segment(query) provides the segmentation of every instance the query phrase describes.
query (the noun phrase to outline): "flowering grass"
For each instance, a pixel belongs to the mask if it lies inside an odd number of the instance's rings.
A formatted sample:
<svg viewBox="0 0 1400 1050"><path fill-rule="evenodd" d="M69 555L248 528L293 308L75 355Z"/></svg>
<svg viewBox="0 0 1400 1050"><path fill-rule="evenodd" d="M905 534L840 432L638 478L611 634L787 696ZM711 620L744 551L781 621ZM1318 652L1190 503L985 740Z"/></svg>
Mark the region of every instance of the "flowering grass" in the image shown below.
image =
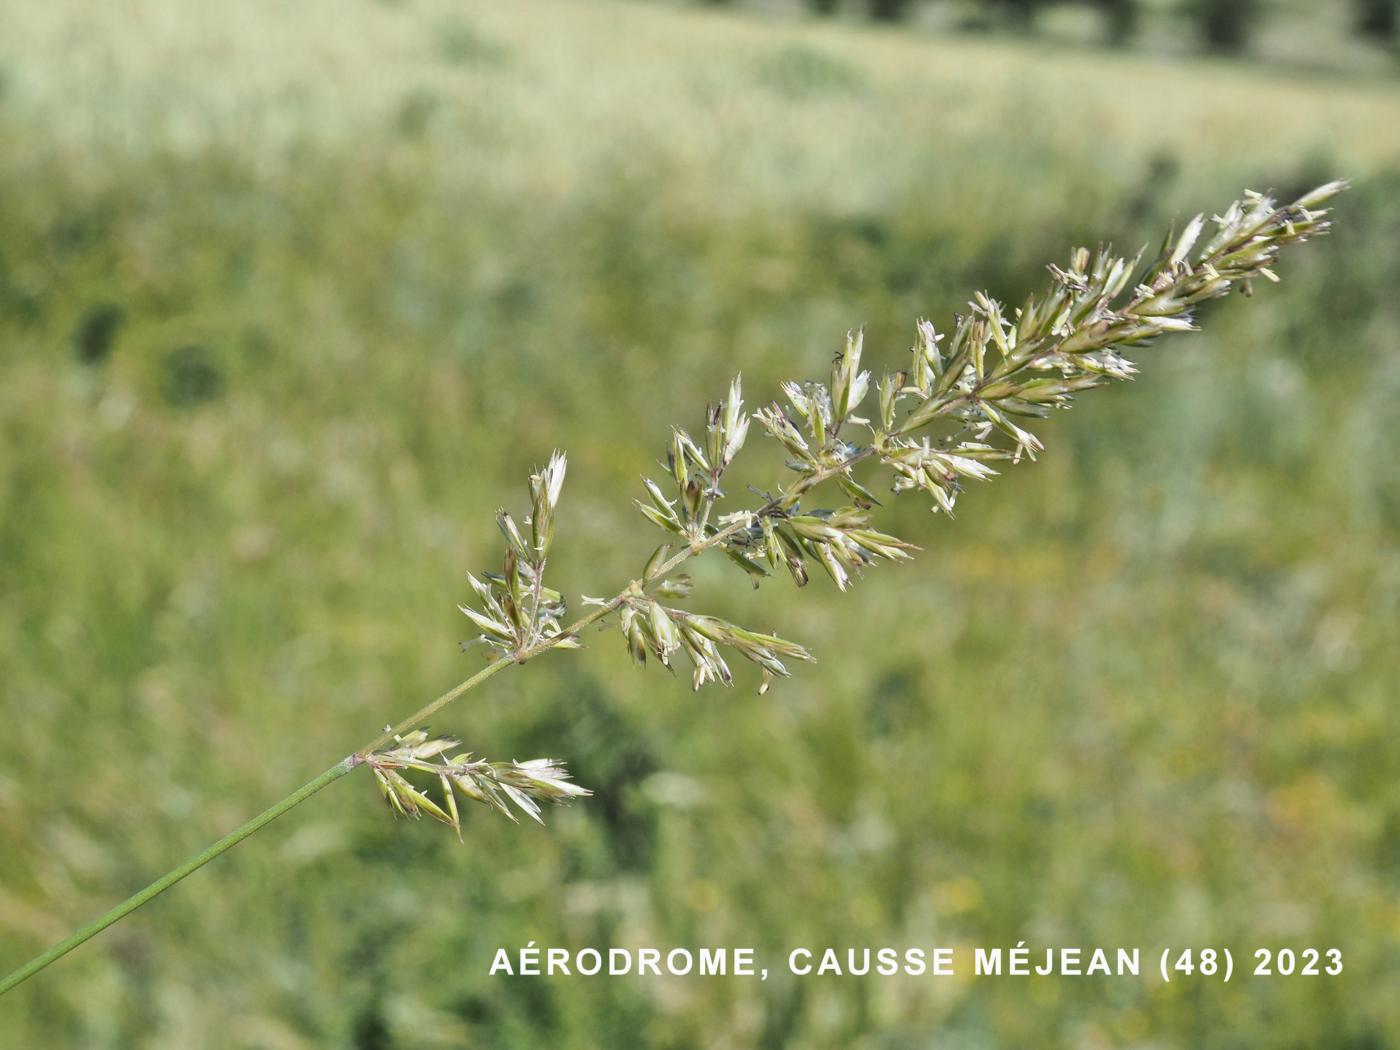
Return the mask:
<svg viewBox="0 0 1400 1050"><path fill-rule="evenodd" d="M739 689L687 696L662 673L628 674L616 634L482 690L479 702L433 721L491 759L556 754L596 796L535 827L471 816L470 841L384 818L367 773L237 850L3 1003L0 1043L292 1046L457 1043L593 1046L642 1030L653 1044L912 1041L961 1038L970 1045L1137 1045L1147 1032L1190 1045L1393 1042L1400 1029L1383 937L1349 938L1347 984L1118 989L1081 982L1032 1001L1012 985L872 988L837 978L821 988L613 982L530 989L488 980L472 963L533 937L560 943L913 943L1322 941L1388 915L1393 847L1395 522L1395 174L1391 85L993 44L769 26L624 4L594 23L581 4L456 8L502 58L428 67L439 25L433 4L375 5L329 20L309 6L278 25L287 50L256 50L261 14L229 26L221 7L155 35L88 5L21 5L3 37L0 425L0 635L13 746L0 780L0 942L16 964L284 790L459 673L464 568L500 569L492 507L561 441L571 456L553 583L572 598L633 577L660 537L629 503L643 473L659 483L671 423L703 431L699 407L741 369L755 409L794 374L825 378L844 329L864 322L866 357L902 369L915 317L950 318L977 286L1019 305L1066 246L1108 235L1131 249L1159 235L1178 209L1272 182L1295 194L1337 170L1357 176L1339 230L1285 267L1289 286L1260 303L1224 302L1125 389L1028 427L1050 447L1037 466L965 494L953 523L929 520L928 501L878 492L881 530L924 547L917 563L837 594L815 562L809 597L776 580L751 592L722 556L691 562L695 610L800 642L821 660L756 703L757 667L731 659ZM803 47L843 64L860 86L795 95L768 73ZM770 485L782 468L755 424L730 491ZM73 17L98 27L31 49L20 25ZM1160 115L1170 96L1193 121Z"/></svg>
<svg viewBox="0 0 1400 1050"><path fill-rule="evenodd" d="M649 652L669 668L673 654L684 652L692 665L694 686L734 680L721 650L731 650L762 668L764 693L772 676L790 676L785 660L812 660L803 646L712 617L665 606L657 598L687 596L690 577L668 575L685 561L712 550L724 554L754 582L785 566L799 587L809 582L808 561L821 566L842 592L868 564L909 558L913 545L873 528L869 512L880 501L855 475L858 465L871 460L894 473L893 492L916 490L932 496L934 509L950 515L965 480L986 480L995 474L987 463L1032 458L1045 447L1019 420L1044 418L1086 390L1136 373L1127 353L1150 346L1160 336L1194 330L1194 308L1259 278L1279 279L1273 268L1282 250L1328 231L1326 203L1346 186L1332 181L1285 205L1253 192L1214 217L1215 233L1198 248L1207 219L1201 214L1165 240L1159 257L1141 274L1136 260L1076 248L1066 267L1051 266L1052 288L1012 313L982 292L975 295L946 349L932 324L921 320L909 368L882 374L870 419L860 415L873 388L871 373L862 369L863 335L850 333L827 382L784 383L790 411L776 401L751 416L743 410L741 381L734 378L725 400L707 409L704 445L676 427L667 461L676 498L646 478L648 501L637 505L647 519L684 542L674 555L668 543L655 549L640 574L610 600L589 599L595 610L564 627L564 596L544 583L567 466L561 453L529 477L528 535L504 509L496 517L506 544L502 572L469 577L480 607L460 607L493 652L493 663L265 811L1 980L2 996L349 771L367 765L391 810L408 817L431 816L463 833L457 794L513 817L510 803L539 821L541 802L563 803L587 795L552 758L498 764L471 759L451 737L429 738L420 725L502 668L532 660L550 649L579 649L583 631L614 614L635 663L645 664ZM723 510L725 475L746 443L751 419L757 419L788 455L785 466L795 476L751 509ZM802 507L804 498L830 482L852 502L837 509ZM440 786L439 802L408 778L407 773L428 774ZM856 427L869 431L868 444L852 440Z"/></svg>

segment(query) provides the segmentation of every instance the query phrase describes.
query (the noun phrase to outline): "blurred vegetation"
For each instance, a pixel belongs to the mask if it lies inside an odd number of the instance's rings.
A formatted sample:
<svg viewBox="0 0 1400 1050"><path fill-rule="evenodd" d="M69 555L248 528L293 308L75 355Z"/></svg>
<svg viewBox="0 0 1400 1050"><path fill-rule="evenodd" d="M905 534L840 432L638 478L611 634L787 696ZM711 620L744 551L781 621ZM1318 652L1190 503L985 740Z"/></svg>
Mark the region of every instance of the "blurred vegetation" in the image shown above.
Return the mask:
<svg viewBox="0 0 1400 1050"><path fill-rule="evenodd" d="M259 809L478 665L456 651L465 571L495 560L494 507L521 503L524 472L558 445L571 453L556 562L567 594L594 593L631 575L656 538L628 504L675 422L695 423L718 375L742 369L751 392L824 369L846 328L863 322L874 361L904 353L917 315L945 318L979 285L1015 302L1074 241L1155 242L1170 219L1223 204L1244 184L1290 192L1339 173L1356 177L1336 235L1286 264L1284 285L1211 310L1204 334L1164 344L1135 385L1093 396L1047 429L1047 455L963 501L956 523L895 503L891 523L927 548L913 567L875 572L850 595L771 584L754 594L717 564L700 570L697 603L811 644L822 663L757 699L751 687L693 698L683 681L631 670L615 636L500 679L436 726L490 756L560 755L598 795L536 829L472 814L465 847L437 827L392 822L367 781L345 780L0 1003L0 1045L85 1047L893 1047L1400 1046L1400 756L1400 468L1400 300L1400 93L1386 80L1296 77L1249 68L840 27L766 22L643 5L255 0L233 8L150 0L108 6L4 3L0 63L0 654L9 747L0 774L0 961L15 964ZM1264 981L791 979L778 972L791 946L1015 945L1340 946L1343 977ZM769 981L487 978L492 951L540 945L756 945L776 972Z"/></svg>
<svg viewBox="0 0 1400 1050"><path fill-rule="evenodd" d="M1186 7L1197 21L1203 45L1211 51L1232 53L1244 50L1251 30L1260 15L1261 7L1259 0L1192 0Z"/></svg>
<svg viewBox="0 0 1400 1050"><path fill-rule="evenodd" d="M1019 35L1035 34L1053 42L1101 42L1156 51L1249 55L1268 61L1340 71L1355 71L1357 63L1374 72L1394 69L1398 0L1353 0L1321 5L1308 0L698 0L706 4L738 7L771 15L865 18L885 23L904 22L918 28L1009 31Z"/></svg>

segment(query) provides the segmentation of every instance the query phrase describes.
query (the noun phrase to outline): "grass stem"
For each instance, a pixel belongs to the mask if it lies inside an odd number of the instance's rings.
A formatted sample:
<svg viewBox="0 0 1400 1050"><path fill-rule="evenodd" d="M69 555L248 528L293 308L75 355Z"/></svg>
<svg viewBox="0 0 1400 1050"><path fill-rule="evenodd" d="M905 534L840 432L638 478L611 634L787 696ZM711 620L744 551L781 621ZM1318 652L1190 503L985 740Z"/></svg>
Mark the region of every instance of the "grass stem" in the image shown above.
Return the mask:
<svg viewBox="0 0 1400 1050"><path fill-rule="evenodd" d="M50 948L0 981L0 996L6 993L157 896L334 781L350 772L355 767L350 758L338 763L264 811Z"/></svg>

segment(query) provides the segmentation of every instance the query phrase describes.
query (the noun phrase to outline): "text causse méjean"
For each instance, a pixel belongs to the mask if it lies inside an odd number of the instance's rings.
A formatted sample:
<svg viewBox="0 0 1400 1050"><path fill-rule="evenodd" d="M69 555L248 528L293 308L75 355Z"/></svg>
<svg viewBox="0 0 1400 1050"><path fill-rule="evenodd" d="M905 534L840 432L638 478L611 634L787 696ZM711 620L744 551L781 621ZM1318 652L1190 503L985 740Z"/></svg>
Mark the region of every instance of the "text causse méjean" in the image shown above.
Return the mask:
<svg viewBox="0 0 1400 1050"><path fill-rule="evenodd" d="M1141 977L1142 953L1138 948L1029 947L1022 941L1010 948L794 948L786 955L786 971L795 976L915 976L954 977L965 974L976 977L1083 976ZM532 941L514 951L501 947L495 954L488 974L515 976L727 976L768 978L769 970L758 962L756 948L586 948L539 947ZM1341 949L1255 949L1252 977L1337 976L1343 971ZM1183 975L1230 980L1234 973L1234 953L1228 948L1163 947L1152 968L1167 982Z"/></svg>

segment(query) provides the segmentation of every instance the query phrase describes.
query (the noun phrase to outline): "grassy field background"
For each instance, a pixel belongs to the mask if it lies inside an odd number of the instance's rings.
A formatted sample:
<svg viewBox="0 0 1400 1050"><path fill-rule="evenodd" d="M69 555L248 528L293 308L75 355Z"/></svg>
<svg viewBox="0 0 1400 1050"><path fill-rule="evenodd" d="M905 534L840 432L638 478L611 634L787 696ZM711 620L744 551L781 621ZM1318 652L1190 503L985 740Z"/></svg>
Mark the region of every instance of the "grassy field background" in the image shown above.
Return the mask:
<svg viewBox="0 0 1400 1050"><path fill-rule="evenodd" d="M867 353L880 365L905 352L917 316L946 320L978 286L1016 302L1074 242L1155 243L1171 219L1222 206L1244 186L1289 192L1340 174L1355 177L1336 235L1284 263L1284 284L1210 310L1205 333L1162 344L1135 385L1091 395L1045 429L1046 456L967 496L954 523L896 504L890 525L926 548L912 567L876 570L850 595L774 582L753 594L720 564L698 569L696 605L810 643L822 662L759 699L751 687L698 695L660 671L633 672L615 635L497 680L435 724L490 757L563 756L598 796L534 829L473 813L465 847L440 828L392 822L366 779L345 780L0 1003L0 1045L104 1048L501 1047L1400 1047L1400 724L1400 412L1400 87L1392 80L1101 52L560 0L85 5L0 3L0 699L8 732L0 776L0 969L7 969L249 816L480 664L457 651L466 573L497 561L494 508L522 504L524 473L561 445L572 457L557 546L558 578L573 598L625 582L657 540L629 503L669 436L741 369L755 399L825 367L847 327L867 324ZM1210 982L1099 979L511 979L486 976L494 949L540 945L756 945L777 971L790 947L910 945L1341 947L1342 977Z"/></svg>

